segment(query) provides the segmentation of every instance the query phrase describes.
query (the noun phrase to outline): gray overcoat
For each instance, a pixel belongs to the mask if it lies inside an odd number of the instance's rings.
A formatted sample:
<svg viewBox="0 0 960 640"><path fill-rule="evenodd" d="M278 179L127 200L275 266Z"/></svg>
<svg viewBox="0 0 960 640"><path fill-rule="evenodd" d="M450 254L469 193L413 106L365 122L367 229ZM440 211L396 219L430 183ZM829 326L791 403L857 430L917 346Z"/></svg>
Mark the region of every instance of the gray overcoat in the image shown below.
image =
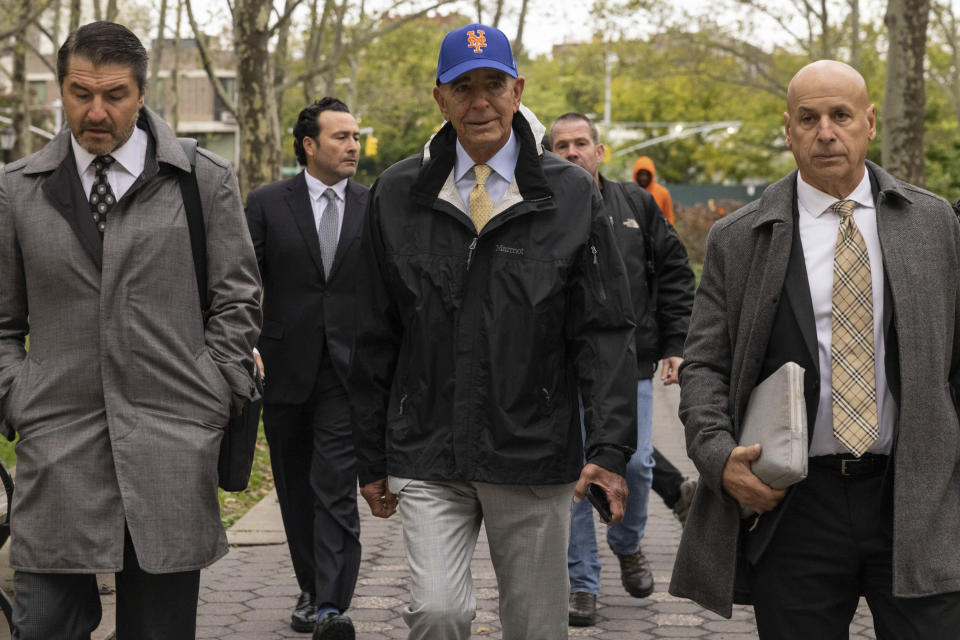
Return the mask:
<svg viewBox="0 0 960 640"><path fill-rule="evenodd" d="M886 279L892 296L901 378L900 405L896 424L894 462L893 589L896 596L922 596L960 590L960 427L953 395L960 385L960 226L949 204L938 196L898 180L871 163L867 164L878 182L877 221ZM732 615L740 525L736 502L722 491L722 469L736 443L749 394L756 384L785 279L793 234L792 212L796 175L795 171L765 190L761 198L716 223L709 234L702 279L697 292L680 375L681 389L680 416L685 426L688 453L702 475L681 540L669 593L691 599L724 616Z"/></svg>
<svg viewBox="0 0 960 640"><path fill-rule="evenodd" d="M255 393L247 368L260 329L259 276L234 173L226 161L201 149L195 162L207 233L209 317L202 319L185 214L176 173L189 170L189 162L170 127L144 107L140 121L152 134L144 171L109 213L102 249L77 174L68 131L64 130L35 155L7 165L0 173L0 413L6 433L19 432L16 488L12 510L11 566L23 571L69 573L115 572L122 568L125 522L144 570L155 574L204 568L227 552L226 538L219 517L216 462L222 432L232 406ZM29 354L24 349L24 337L30 333Z"/></svg>

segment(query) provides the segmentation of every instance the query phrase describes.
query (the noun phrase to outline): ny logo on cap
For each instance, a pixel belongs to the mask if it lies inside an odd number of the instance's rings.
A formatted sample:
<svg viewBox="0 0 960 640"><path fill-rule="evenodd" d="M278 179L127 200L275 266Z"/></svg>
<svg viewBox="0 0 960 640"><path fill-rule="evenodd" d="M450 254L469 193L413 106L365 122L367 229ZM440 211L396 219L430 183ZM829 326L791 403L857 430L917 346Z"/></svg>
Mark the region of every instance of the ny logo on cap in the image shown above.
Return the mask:
<svg viewBox="0 0 960 640"><path fill-rule="evenodd" d="M483 48L487 47L484 30L480 30L474 31L472 30L467 32L468 38L468 48L473 48L474 52L478 54L481 53Z"/></svg>

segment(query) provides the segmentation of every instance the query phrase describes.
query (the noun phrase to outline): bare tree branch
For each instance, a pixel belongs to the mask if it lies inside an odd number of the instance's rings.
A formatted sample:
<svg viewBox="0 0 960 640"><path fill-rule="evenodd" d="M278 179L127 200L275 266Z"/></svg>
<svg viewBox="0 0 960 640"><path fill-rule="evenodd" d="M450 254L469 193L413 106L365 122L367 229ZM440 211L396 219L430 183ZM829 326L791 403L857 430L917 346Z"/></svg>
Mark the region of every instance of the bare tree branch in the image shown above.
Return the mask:
<svg viewBox="0 0 960 640"><path fill-rule="evenodd" d="M217 78L209 52L204 41L204 36L199 29L193 14L191 0L184 0L184 4L187 11L188 20L194 35L194 39L196 43L202 64L215 91L227 110L236 117L237 115L237 108L235 102L229 95L219 78Z"/></svg>
<svg viewBox="0 0 960 640"><path fill-rule="evenodd" d="M272 36L284 25L288 23L294 10L301 4L303 0L287 0L284 13L268 31L269 35Z"/></svg>
<svg viewBox="0 0 960 640"><path fill-rule="evenodd" d="M14 26L4 31L0 31L0 40L4 40L19 33L31 25L37 23L37 19L50 5L53 0L44 0L34 7L32 12L27 15L25 19L18 23Z"/></svg>
<svg viewBox="0 0 960 640"><path fill-rule="evenodd" d="M363 49L373 41L399 28L409 22L422 17L431 11L449 3L453 0L439 0L438 2L415 13L397 19L379 29L368 31L366 35L347 44L341 52L341 56L348 56ZM283 85L283 90L311 80L335 67L340 60L333 60L325 59L324 63L313 67L296 76L289 79Z"/></svg>

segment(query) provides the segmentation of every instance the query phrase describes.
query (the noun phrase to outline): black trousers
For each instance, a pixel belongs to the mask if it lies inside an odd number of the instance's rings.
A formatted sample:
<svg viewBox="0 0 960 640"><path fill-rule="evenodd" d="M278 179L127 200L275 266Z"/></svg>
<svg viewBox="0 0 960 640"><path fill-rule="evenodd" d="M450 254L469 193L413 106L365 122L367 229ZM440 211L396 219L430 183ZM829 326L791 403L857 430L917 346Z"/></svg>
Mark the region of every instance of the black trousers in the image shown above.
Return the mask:
<svg viewBox="0 0 960 640"><path fill-rule="evenodd" d="M150 574L140 568L128 532L124 544L124 569L116 574L116 640L193 640L195 636L200 574L200 570L166 574ZM14 575L14 640L88 640L101 621L102 612L96 577L92 574L53 574L16 571Z"/></svg>
<svg viewBox="0 0 960 640"><path fill-rule="evenodd" d="M270 449L271 463L283 521L295 574L301 591L315 594L316 605L331 605L343 612L349 607L358 575L361 556L357 502L356 464L347 394L331 366L324 364L314 389L306 404L265 404L263 415L265 432Z"/></svg>
<svg viewBox="0 0 960 640"><path fill-rule="evenodd" d="M865 597L872 612L877 640L953 640L960 637L960 592L920 598L897 598L892 595L892 510L890 497L883 495L883 471L866 476L844 477L834 471L817 467L811 463L807 479L797 485L767 549L754 569L751 581L758 630L761 639L832 640L848 639L850 625L861 595Z"/></svg>
<svg viewBox="0 0 960 640"><path fill-rule="evenodd" d="M653 455L655 463L653 471L652 489L658 494L667 506L672 509L680 497L680 487L684 479L680 471L654 447Z"/></svg>

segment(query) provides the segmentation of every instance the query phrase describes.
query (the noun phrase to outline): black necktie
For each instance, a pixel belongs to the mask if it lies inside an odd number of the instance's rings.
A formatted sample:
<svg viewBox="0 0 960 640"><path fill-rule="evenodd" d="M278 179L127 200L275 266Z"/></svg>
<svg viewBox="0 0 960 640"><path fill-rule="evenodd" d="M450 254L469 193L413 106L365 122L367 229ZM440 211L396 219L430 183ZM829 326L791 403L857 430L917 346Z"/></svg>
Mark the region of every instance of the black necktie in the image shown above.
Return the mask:
<svg viewBox="0 0 960 640"><path fill-rule="evenodd" d="M95 171L95 181L92 187L89 200L94 221L97 226L102 241L104 233L106 218L108 213L116 201L115 197L107 179L107 172L109 168L116 160L109 154L95 157L93 164Z"/></svg>

